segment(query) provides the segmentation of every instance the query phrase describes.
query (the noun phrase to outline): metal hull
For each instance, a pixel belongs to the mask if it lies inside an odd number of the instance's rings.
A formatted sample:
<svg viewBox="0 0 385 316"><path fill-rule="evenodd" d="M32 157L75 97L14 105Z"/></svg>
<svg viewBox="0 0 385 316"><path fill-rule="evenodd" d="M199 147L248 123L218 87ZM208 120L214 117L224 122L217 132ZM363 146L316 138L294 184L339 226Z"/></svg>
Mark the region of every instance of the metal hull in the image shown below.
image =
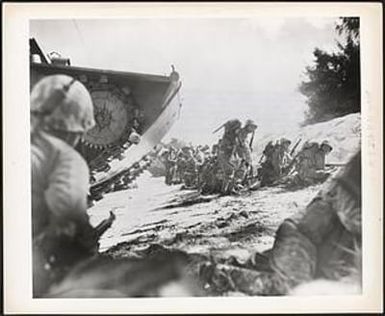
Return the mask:
<svg viewBox="0 0 385 316"><path fill-rule="evenodd" d="M133 145L127 149L124 153L125 158L121 160L114 160L110 162L111 169L107 172L100 172L94 176L95 180L91 187L95 187L109 180L114 177L120 176L120 174L139 161L147 154L153 150L155 146L159 144L163 138L171 128L172 126L179 117L181 105L178 99L175 95L178 92L180 85L174 88L173 92L174 96L167 103L162 105L163 110L156 120L145 132L142 136L140 143L136 145Z"/></svg>

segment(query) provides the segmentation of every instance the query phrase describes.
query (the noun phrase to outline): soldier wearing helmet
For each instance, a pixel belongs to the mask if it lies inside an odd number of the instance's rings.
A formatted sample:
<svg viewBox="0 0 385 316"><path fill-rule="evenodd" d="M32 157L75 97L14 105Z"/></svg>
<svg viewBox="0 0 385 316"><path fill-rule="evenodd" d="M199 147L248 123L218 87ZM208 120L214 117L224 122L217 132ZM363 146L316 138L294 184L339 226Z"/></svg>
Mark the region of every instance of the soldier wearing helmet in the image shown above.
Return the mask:
<svg viewBox="0 0 385 316"><path fill-rule="evenodd" d="M97 233L89 223L89 219L86 212L89 181L89 169L84 159L74 148L84 133L95 125L92 101L89 93L82 83L66 75L54 75L43 78L33 87L30 98L31 126L31 161L32 183L32 227L34 247L33 257L34 265L33 285L34 291L34 296L43 296L50 284L58 280L66 268L69 263L73 263L96 250L97 244Z"/></svg>
<svg viewBox="0 0 385 316"><path fill-rule="evenodd" d="M326 155L333 149L327 141L325 141L320 145L316 142L306 142L303 147L299 155L298 160L296 167L298 172L297 177L300 182L304 184L310 184L321 181L325 180L329 175L329 173L324 171L325 169L325 161Z"/></svg>
<svg viewBox="0 0 385 316"><path fill-rule="evenodd" d="M186 151L185 166L184 170L183 175L184 188L189 189L195 188L195 187L197 183L198 167L198 162L194 154L194 149L191 147L187 147Z"/></svg>
<svg viewBox="0 0 385 316"><path fill-rule="evenodd" d="M223 175L223 179L221 187L221 194L228 194L232 191L232 187L235 168L233 161L233 159L237 149L237 138L241 128L241 122L237 119L232 119L223 124L220 128L215 131L214 132L218 131L221 128L224 127L224 134L219 143L218 144L218 163L220 167L221 171Z"/></svg>
<svg viewBox="0 0 385 316"><path fill-rule="evenodd" d="M280 144L285 147L288 148L290 146L291 142L290 140L284 137L280 139Z"/></svg>
<svg viewBox="0 0 385 316"><path fill-rule="evenodd" d="M237 145L237 151L236 151L242 163L248 166L247 176L252 173L252 158L251 154L252 148L252 143L254 136L255 131L258 127L253 120L248 119L245 123L244 127L240 129L237 139L238 140ZM249 137L250 135L252 135L250 140Z"/></svg>
<svg viewBox="0 0 385 316"><path fill-rule="evenodd" d="M325 165L326 155L327 155L331 152L333 148L327 140L326 140L322 142L319 148L315 153L314 157L316 170L323 170L325 169Z"/></svg>
<svg viewBox="0 0 385 316"><path fill-rule="evenodd" d="M132 130L129 136L129 142L133 144L139 144L139 143L141 139L140 135L134 130Z"/></svg>
<svg viewBox="0 0 385 316"><path fill-rule="evenodd" d="M272 184L274 180L275 180L277 176L274 169L273 164L273 155L275 150L275 146L273 143L273 141L269 141L266 145L262 153L262 156L259 162L260 164L260 168L258 168L258 178L259 178L261 182L261 186L264 186Z"/></svg>
<svg viewBox="0 0 385 316"><path fill-rule="evenodd" d="M246 120L244 128L245 129L249 131L249 133L253 131L258 128L258 126L253 120L249 119L247 120Z"/></svg>
<svg viewBox="0 0 385 316"><path fill-rule="evenodd" d="M174 183L176 175L175 176L176 172L177 155L176 151L174 147L170 146L170 147L164 158L164 162L166 169L165 184L170 185Z"/></svg>
<svg viewBox="0 0 385 316"><path fill-rule="evenodd" d="M286 138L282 138L278 140L277 140L272 151L271 158L271 165L273 169L272 175L274 175L274 180L278 179L279 178L283 175L284 171L288 166L290 163L292 159L289 152L289 147L291 143L291 141Z"/></svg>
<svg viewBox="0 0 385 316"><path fill-rule="evenodd" d="M290 169L289 165L290 166L293 159L291 155L290 156L289 146L291 145L291 141L289 139L285 138L281 138L279 147L278 151L279 159L279 168L280 176L281 176L287 173L288 168Z"/></svg>
<svg viewBox="0 0 385 316"><path fill-rule="evenodd" d="M320 147L322 150L328 153L332 151L333 149L334 148L330 145L329 141L325 140L321 143Z"/></svg>
<svg viewBox="0 0 385 316"><path fill-rule="evenodd" d="M243 154L245 154L246 162L251 163L251 158L252 142L255 131L258 127L253 120L248 119L245 123L244 127L240 129L238 136L239 144L240 142L242 149L240 150L244 149L247 151ZM252 135L251 139L249 140L249 135Z"/></svg>

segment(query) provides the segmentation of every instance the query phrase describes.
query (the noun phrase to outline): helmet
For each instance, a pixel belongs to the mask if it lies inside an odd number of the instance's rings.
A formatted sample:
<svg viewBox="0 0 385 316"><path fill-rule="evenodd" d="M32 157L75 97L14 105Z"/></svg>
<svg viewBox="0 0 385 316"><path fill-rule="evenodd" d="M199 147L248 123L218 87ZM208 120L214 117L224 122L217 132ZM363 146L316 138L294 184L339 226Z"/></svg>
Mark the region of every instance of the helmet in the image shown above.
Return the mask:
<svg viewBox="0 0 385 316"><path fill-rule="evenodd" d="M327 140L324 140L321 144L320 148L321 147L326 146L330 148L331 151L333 148Z"/></svg>
<svg viewBox="0 0 385 316"><path fill-rule="evenodd" d="M33 88L31 94L31 114L40 115L45 126L51 129L72 132L85 132L90 129L95 125L92 100L88 91L82 83L66 75L53 75L42 78Z"/></svg>
<svg viewBox="0 0 385 316"><path fill-rule="evenodd" d="M245 123L245 127L248 126L250 126L256 128L258 127L256 123L252 120L248 119Z"/></svg>
<svg viewBox="0 0 385 316"><path fill-rule="evenodd" d="M139 134L133 131L133 133L132 131L129 137L129 141L134 144L138 144L139 143L141 138Z"/></svg>
<svg viewBox="0 0 385 316"><path fill-rule="evenodd" d="M318 143L316 142L314 142L306 141L303 146L303 149L308 149L318 147Z"/></svg>
<svg viewBox="0 0 385 316"><path fill-rule="evenodd" d="M285 144L285 143L290 145L291 143L292 142L288 139L283 137L283 138L280 139L280 144Z"/></svg>

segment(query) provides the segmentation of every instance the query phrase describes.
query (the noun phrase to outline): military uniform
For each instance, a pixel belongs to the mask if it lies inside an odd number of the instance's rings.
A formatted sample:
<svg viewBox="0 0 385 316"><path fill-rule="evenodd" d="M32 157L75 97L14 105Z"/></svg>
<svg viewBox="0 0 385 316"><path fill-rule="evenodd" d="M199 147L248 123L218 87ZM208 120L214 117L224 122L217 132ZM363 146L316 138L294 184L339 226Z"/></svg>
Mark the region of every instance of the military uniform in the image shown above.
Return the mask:
<svg viewBox="0 0 385 316"><path fill-rule="evenodd" d="M31 117L32 123L31 138L32 206L33 267L33 296L38 297L43 296L51 284L59 280L72 265L83 258L97 252L97 233L90 224L86 213L89 175L89 170L85 161L74 148L81 135L94 126L93 108L91 98L86 88L78 81L66 75L55 75L42 78L33 88L31 94Z"/></svg>
<svg viewBox="0 0 385 316"><path fill-rule="evenodd" d="M247 162L243 160L238 167L235 172L234 175L235 188L238 189L242 189L247 183L248 178L250 171L250 166Z"/></svg>
<svg viewBox="0 0 385 316"><path fill-rule="evenodd" d="M89 170L87 164L77 151L63 141L44 132L37 133L31 136L31 161L32 183L32 213L33 235L36 236L42 232L48 223L51 216L66 217L68 212L88 220L86 212L87 204Z"/></svg>
<svg viewBox="0 0 385 316"><path fill-rule="evenodd" d="M230 120L224 124L225 132L223 136L219 145L218 152L218 161L219 165L222 170L224 176L224 180L222 184L221 193L225 194L230 192L232 188L231 187L233 181L234 171L234 167L233 159L236 149L236 144L239 131L242 123L238 120Z"/></svg>
<svg viewBox="0 0 385 316"><path fill-rule="evenodd" d="M165 183L168 185L170 185L174 183L176 175L176 164L177 160L176 158L175 151L174 150L170 150L166 156L166 160L165 162L166 168L166 172Z"/></svg>
<svg viewBox="0 0 385 316"><path fill-rule="evenodd" d="M188 188L193 188L196 186L197 182L197 174L198 176L197 169L197 162L192 152L192 150L189 150L185 161L185 165L183 175L183 181L187 189Z"/></svg>
<svg viewBox="0 0 385 316"><path fill-rule="evenodd" d="M279 143L273 144L271 140L266 146L263 152L264 158L265 158L260 167L258 171L258 176L261 181L261 186L264 186L273 184L275 180L279 178L281 174L281 156L280 147Z"/></svg>
<svg viewBox="0 0 385 316"><path fill-rule="evenodd" d="M330 174L324 171L325 167L325 157L329 150L326 150L318 145L319 144L312 142L314 143L307 144L302 150L297 157L298 161L296 167L297 173L296 177L297 177L300 183L306 184L310 184L321 181L325 180Z"/></svg>
<svg viewBox="0 0 385 316"><path fill-rule="evenodd" d="M175 183L181 183L183 179L184 170L186 165L186 158L184 153L180 150L177 155L176 170L176 179Z"/></svg>
<svg viewBox="0 0 385 316"><path fill-rule="evenodd" d="M248 141L248 137L249 135L254 133L258 126L257 126L253 120L247 120L244 127L240 129L239 133L238 134L238 148L237 152L240 158L244 160L248 163L250 164L252 163L251 158L251 148L252 144Z"/></svg>
<svg viewBox="0 0 385 316"><path fill-rule="evenodd" d="M314 156L314 161L316 170L324 170L326 166L325 165L326 155L331 152L333 148L332 147L327 141L323 141L321 144L320 148L317 150Z"/></svg>
<svg viewBox="0 0 385 316"><path fill-rule="evenodd" d="M286 167L290 164L291 158L289 153L288 152L288 146L292 143L288 140L284 138L283 138L278 142L277 142L274 148L272 155L272 164L276 177L278 178L282 176Z"/></svg>
<svg viewBox="0 0 385 316"><path fill-rule="evenodd" d="M204 149L198 146L198 147L194 156L196 160L196 167L197 169L196 184L199 189L203 180L204 166L206 162L208 159L208 155L206 149Z"/></svg>
<svg viewBox="0 0 385 316"><path fill-rule="evenodd" d="M220 191L220 186L219 184L220 180L218 177L218 173L219 165L218 167L217 157L213 156L206 159L206 160L202 166L200 179L199 186L200 191L204 194L208 194L215 193Z"/></svg>

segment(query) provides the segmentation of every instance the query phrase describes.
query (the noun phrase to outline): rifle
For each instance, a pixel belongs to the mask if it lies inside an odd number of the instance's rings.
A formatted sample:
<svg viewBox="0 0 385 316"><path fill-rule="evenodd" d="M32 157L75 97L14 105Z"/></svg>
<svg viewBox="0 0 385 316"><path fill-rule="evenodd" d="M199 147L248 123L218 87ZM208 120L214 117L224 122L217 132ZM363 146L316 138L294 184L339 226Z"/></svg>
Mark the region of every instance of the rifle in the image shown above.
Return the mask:
<svg viewBox="0 0 385 316"><path fill-rule="evenodd" d="M300 138L293 147L291 151L290 150L290 155L293 155L300 142L303 140Z"/></svg>
<svg viewBox="0 0 385 316"><path fill-rule="evenodd" d="M226 123L223 124L213 131L213 134L217 133L220 129L224 127Z"/></svg>
<svg viewBox="0 0 385 316"><path fill-rule="evenodd" d="M253 151L252 146L254 139L255 134L255 130L253 130L251 139L250 140L249 147L252 152L252 149Z"/></svg>
<svg viewBox="0 0 385 316"><path fill-rule="evenodd" d="M116 216L111 210L109 218L103 220L95 227L96 235L97 235L99 239L107 229L109 229L116 218Z"/></svg>
<svg viewBox="0 0 385 316"><path fill-rule="evenodd" d="M299 156L300 152L298 152L293 158L290 164L285 168L285 172L280 176L278 180L279 180L284 177L290 174L290 172L295 163L298 156Z"/></svg>
<svg viewBox="0 0 385 316"><path fill-rule="evenodd" d="M326 162L325 167L342 167L348 164L346 163L327 163Z"/></svg>

